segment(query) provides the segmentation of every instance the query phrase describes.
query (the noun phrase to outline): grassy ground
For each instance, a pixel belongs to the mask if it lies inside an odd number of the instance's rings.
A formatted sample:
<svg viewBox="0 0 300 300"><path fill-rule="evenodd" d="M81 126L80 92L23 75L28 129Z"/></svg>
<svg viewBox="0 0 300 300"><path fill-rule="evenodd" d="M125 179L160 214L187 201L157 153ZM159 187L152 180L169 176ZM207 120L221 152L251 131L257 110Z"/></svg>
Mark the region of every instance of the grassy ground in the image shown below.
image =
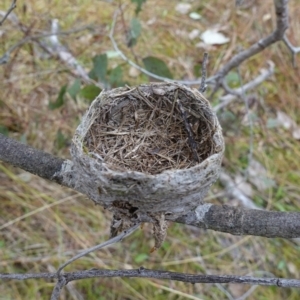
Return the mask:
<svg viewBox="0 0 300 300"><path fill-rule="evenodd" d="M106 240L109 234L110 216L108 212L94 206L92 202L81 195L0 162L0 272L40 272L53 271L63 262L79 251ZM97 268L111 269L143 267L190 273L252 275L300 278L300 246L296 242L280 239L266 239L255 237L237 237L215 232L201 230L173 223L169 229L167 239L160 250L150 254L153 243L150 226L146 226L121 243L85 257L70 265L66 270ZM61 157L68 157L71 138L81 116L89 105L89 101L80 96L75 103L67 94L65 103L57 109L49 110L49 102L55 101L62 86L72 84L76 78L71 71L56 58L48 57L37 47L31 44L27 44L12 53L9 63L0 67L0 130L10 136ZM202 31L217 24L231 40L229 44L210 49L209 74L213 74L239 49L245 48L272 30L274 22L271 0L258 5L255 1L247 8L236 10L232 1L192 1L192 6L203 18L197 22L187 16L178 14L174 8L177 1L157 0L147 0L139 16L142 24L142 34L133 50L139 63L144 56L152 55L165 61L176 78L194 79L194 66L200 63L204 49L195 47L200 40L191 40L186 37L194 28ZM253 79L270 59L277 65L275 75L256 89L251 112L256 117L253 130L253 155L267 170L268 175L274 182L273 186L263 191L254 190L253 198L256 204L264 208L285 211L295 211L300 209L299 195L300 159L299 141L295 140L290 131L270 126L278 110L283 111L300 124L299 80L300 70L292 68L290 54L283 44L279 42L239 67L243 82ZM51 19L58 19L62 30L68 30L90 24L96 29L92 32L84 31L62 36L61 40L87 70L91 69L93 56L113 49L107 36L114 12L118 6L114 1L68 0L62 1L28 0L24 5L21 1L15 11L22 23L30 28L30 35L48 30ZM84 280L69 284L64 290L60 299L238 299L250 286L201 284L189 285L184 283L141 279L116 279ZM243 102L235 102L220 113L227 145L224 167L233 174L241 174L248 164L247 158L250 130L244 123L245 109ZM54 283L40 280L30 280L24 282L12 281L0 282L0 299L49 299ZM259 287L252 291L247 299L299 299L300 290L269 287ZM127 56L133 59L133 52L125 46L124 23L129 24L136 7L124 0L124 22L119 17L116 28L116 40ZM8 21L0 29L0 53L3 53L25 35ZM298 16L300 11L299 1L291 1L290 6L291 27L288 33L293 43L300 45ZM110 58L109 69L121 65L125 80L132 85L149 80L144 75L129 77L130 67L119 58ZM224 192L217 183L208 195L214 203L234 203L234 199L213 196ZM0 10L6 10L11 1L3 0L0 5ZM218 103L217 97L211 100Z"/></svg>

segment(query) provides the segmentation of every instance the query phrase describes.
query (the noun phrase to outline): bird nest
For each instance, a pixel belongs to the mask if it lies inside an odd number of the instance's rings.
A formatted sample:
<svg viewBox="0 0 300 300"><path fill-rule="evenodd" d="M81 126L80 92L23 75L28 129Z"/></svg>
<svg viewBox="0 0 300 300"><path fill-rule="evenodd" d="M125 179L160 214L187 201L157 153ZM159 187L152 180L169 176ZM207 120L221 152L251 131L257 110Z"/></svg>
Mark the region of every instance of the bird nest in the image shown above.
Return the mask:
<svg viewBox="0 0 300 300"><path fill-rule="evenodd" d="M103 102L96 118L85 136L84 145L89 153L97 154L110 169L117 171L136 171L148 174L158 174L164 171L174 169L184 169L192 167L200 163L215 152L217 146L213 138L218 126L209 104L200 94L181 86L165 84L146 85L133 88L123 88L115 90Z"/></svg>
<svg viewBox="0 0 300 300"><path fill-rule="evenodd" d="M192 210L202 203L212 183L217 180L224 149L222 131L217 118L208 101L196 90L178 84L164 83L153 83L134 87L124 87L102 92L92 103L77 129L73 138L73 144L71 150L73 168L69 173L70 178L76 177L76 188L91 198L94 202L103 206L113 212L112 234L127 228L137 221L145 221L154 223L156 246L160 245L164 238L166 231L166 216L174 218Z"/></svg>

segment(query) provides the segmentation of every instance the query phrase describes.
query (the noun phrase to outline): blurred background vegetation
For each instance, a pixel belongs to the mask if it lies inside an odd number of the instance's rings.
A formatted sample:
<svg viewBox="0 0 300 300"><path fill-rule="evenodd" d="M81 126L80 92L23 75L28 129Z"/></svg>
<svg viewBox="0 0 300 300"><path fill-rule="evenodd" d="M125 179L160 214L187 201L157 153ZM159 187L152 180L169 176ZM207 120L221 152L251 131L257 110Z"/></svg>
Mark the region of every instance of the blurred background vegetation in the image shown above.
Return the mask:
<svg viewBox="0 0 300 300"><path fill-rule="evenodd" d="M163 76L187 80L198 78L204 50L209 52L208 76L212 75L238 51L246 48L273 30L275 21L272 1L247 1L240 7L235 7L234 1L185 1L187 10L180 9L180 1L154 0L111 1L73 0L30 0L18 2L15 11L19 24L7 20L0 29L0 56L19 41L29 36L40 35L50 31L52 19L58 20L61 31L66 33L57 37L89 75L91 82L85 82L56 55L49 53L41 46L51 43L47 37L37 38L12 51L8 62L0 67L0 132L37 148L65 158L70 158L69 149L73 133L87 107L103 87L112 88L126 84L133 85L148 82L150 78L132 67L117 54L108 36L115 11L122 8L116 20L114 39L128 58L145 68ZM299 134L300 115L299 68L293 68L289 50L280 41L227 74L227 82L232 89L255 78L271 59L275 64L275 74L247 95L249 111L242 100L236 101L218 112L226 140L226 150L223 167L259 207L271 210L295 211L300 209L300 161ZM97 207L87 197L0 162L0 272L53 272L62 263L78 252L108 239L111 216L109 212ZM168 236L161 249L149 254L154 242L151 236L151 226L147 225L122 242L82 258L66 268L66 271L94 268L118 269L143 267L190 273L211 274L227 274L300 278L300 244L295 241L254 237L238 237L177 224L170 224ZM241 299L299 299L300 291L295 289L239 285L189 284L151 279L134 279L109 278L83 280L68 284L60 299ZM0 281L0 299L49 299L54 283L41 280ZM289 2L290 28L287 33L294 45L300 45L300 1L294 0ZM228 196L223 187L216 183L207 198L217 204L239 205L238 201ZM198 37L209 28L215 28L229 39L222 45L207 45ZM258 164L251 169L253 179L260 174L263 186L245 178L245 170L249 167L248 151L253 148L253 158ZM7 11L11 0L1 0L0 11ZM214 105L218 104L222 92L218 91L210 101ZM249 128L249 117L254 125Z"/></svg>

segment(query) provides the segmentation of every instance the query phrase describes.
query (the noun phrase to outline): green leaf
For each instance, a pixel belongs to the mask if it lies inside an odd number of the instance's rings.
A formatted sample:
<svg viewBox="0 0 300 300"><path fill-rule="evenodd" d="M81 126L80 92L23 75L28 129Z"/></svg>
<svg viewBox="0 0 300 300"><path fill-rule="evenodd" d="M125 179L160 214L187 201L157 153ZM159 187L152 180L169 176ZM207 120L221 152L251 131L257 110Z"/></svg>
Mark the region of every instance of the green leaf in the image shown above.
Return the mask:
<svg viewBox="0 0 300 300"><path fill-rule="evenodd" d="M138 254L135 258L134 260L136 263L140 263L143 262L148 259L149 256L147 254L143 253L140 253L142 254Z"/></svg>
<svg viewBox="0 0 300 300"><path fill-rule="evenodd" d="M137 42L138 37L139 37L141 32L141 28L142 28L140 23L138 19L136 18L131 19L130 30L127 37L127 46L130 47L134 46Z"/></svg>
<svg viewBox="0 0 300 300"><path fill-rule="evenodd" d="M146 70L157 75L171 79L173 78L173 77L165 62L155 57L150 56L143 59L143 62L145 66Z"/></svg>
<svg viewBox="0 0 300 300"><path fill-rule="evenodd" d="M80 88L81 84L79 79L76 79L72 85L67 89L68 94L72 97L74 101L76 101L76 97L80 90Z"/></svg>
<svg viewBox="0 0 300 300"><path fill-rule="evenodd" d="M58 97L57 97L56 101L52 102L49 103L48 107L52 110L56 109L62 106L63 106L65 100L64 97L67 90L67 85L64 85L60 90Z"/></svg>
<svg viewBox="0 0 300 300"><path fill-rule="evenodd" d="M143 3L147 2L145 1L147 0L131 0L132 3L136 3L136 7L135 12L136 15L139 14L139 13L141 10Z"/></svg>
<svg viewBox="0 0 300 300"><path fill-rule="evenodd" d="M100 55L98 55L93 58L93 66L94 66L91 72L93 72L97 79L101 81L105 82L105 78L107 73L108 61L106 53Z"/></svg>
<svg viewBox="0 0 300 300"><path fill-rule="evenodd" d="M120 65L118 65L118 66L111 70L110 72L109 79L109 83L110 83L112 87L116 87L123 86L124 84L123 79L122 81L123 75L123 71Z"/></svg>
<svg viewBox="0 0 300 300"><path fill-rule="evenodd" d="M94 85L88 85L81 89L80 94L80 95L84 98L91 101L95 99L99 94L101 91L102 90L98 87Z"/></svg>

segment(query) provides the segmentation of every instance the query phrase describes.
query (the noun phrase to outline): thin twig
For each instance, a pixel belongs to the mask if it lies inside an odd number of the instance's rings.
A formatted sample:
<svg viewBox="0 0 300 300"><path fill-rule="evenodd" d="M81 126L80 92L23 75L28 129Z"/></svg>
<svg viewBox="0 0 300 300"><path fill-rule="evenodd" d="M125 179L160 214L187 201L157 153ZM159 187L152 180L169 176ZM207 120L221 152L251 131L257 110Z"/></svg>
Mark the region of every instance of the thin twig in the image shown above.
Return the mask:
<svg viewBox="0 0 300 300"><path fill-rule="evenodd" d="M295 59L297 54L300 53L300 47L294 47L289 40L286 35L284 35L283 40L285 44L292 54L292 61L293 67L296 67L296 59Z"/></svg>
<svg viewBox="0 0 300 300"><path fill-rule="evenodd" d="M238 88L233 90L228 87L225 82L222 82L222 85L225 90L228 94L220 98L221 103L217 105L213 108L215 112L216 112L230 104L230 103L238 98L242 98L242 93L252 89L256 87L267 79L274 74L275 64L271 61L268 62L269 66L269 69L264 69L260 70L261 74L251 81L242 86Z"/></svg>
<svg viewBox="0 0 300 300"><path fill-rule="evenodd" d="M64 286L68 283L65 277L64 276L60 276L52 292L52 294L50 300L55 300L59 299L60 294Z"/></svg>
<svg viewBox="0 0 300 300"><path fill-rule="evenodd" d="M14 50L20 47L29 42L39 40L37 39L42 39L42 38L60 35L67 35L69 34L91 29L91 26L87 25L89 26L85 26L66 31L56 32L55 33L49 32L28 36L19 41L8 49L0 58L0 65L8 62L11 54Z"/></svg>
<svg viewBox="0 0 300 300"><path fill-rule="evenodd" d="M83 251L77 255L73 257L58 268L56 274L58 278L58 281L55 286L52 293L51 300L57 300L63 287L69 282L64 275L65 274L61 274L62 271L65 267L73 262L78 259L94 251L96 251L110 245L114 244L123 240L123 239L131 234L139 227L140 223L135 224L135 225L128 229L123 231L122 233L115 237L105 242L95 246Z"/></svg>
<svg viewBox="0 0 300 300"><path fill-rule="evenodd" d="M166 128L168 129L172 120L173 115L176 102L177 102L178 93L178 89L176 89L174 96L174 100L172 104L172 106L169 118L167 122L167 124Z"/></svg>
<svg viewBox="0 0 300 300"><path fill-rule="evenodd" d="M102 89L106 88L107 87L104 83L98 82L95 81L90 78L84 69L79 63L78 61L71 53L66 47L61 44L57 36L57 35L59 31L59 24L57 19L53 19L55 20L52 20L51 28L52 34L49 38L50 45L44 45L50 53L58 55L61 61L65 62L70 68L75 69L76 75L80 76L86 83L92 83L98 86Z"/></svg>
<svg viewBox="0 0 300 300"><path fill-rule="evenodd" d="M203 56L202 67L201 82L199 90L202 94L203 93L206 91L207 85L206 86L207 69L208 57L208 53L205 52Z"/></svg>
<svg viewBox="0 0 300 300"><path fill-rule="evenodd" d="M194 160L199 163L200 161L197 152L197 145L193 136L193 133L189 123L187 119L187 116L185 111L179 99L177 99L177 103L183 119L188 136L188 141L193 154Z"/></svg>
<svg viewBox="0 0 300 300"><path fill-rule="evenodd" d="M59 276L61 272L67 265L68 265L78 259L94 251L96 251L109 245L111 245L121 241L126 237L133 233L138 227L139 227L140 223L137 223L137 224L126 230L121 233L115 237L112 238L107 241L83 251L66 262L58 268L57 273Z"/></svg>
<svg viewBox="0 0 300 300"><path fill-rule="evenodd" d="M157 270L153 270L140 267L139 269L125 270L111 270L95 269L65 273L61 274L60 276L66 278L66 283L71 281L91 278L116 277L139 278L152 278L178 281L192 283L227 283L248 284L264 286L293 287L300 288L300 279L293 279L277 278L273 277L269 278L265 277L240 276L234 275L199 275ZM58 278L57 273L38 273L16 274L9 274L0 274L0 279L7 279L23 280L32 279L49 279Z"/></svg>
<svg viewBox="0 0 300 300"><path fill-rule="evenodd" d="M16 8L16 4L17 0L13 0L10 7L4 16L3 17L1 21L0 19L0 26L2 26L2 25L12 11Z"/></svg>
<svg viewBox="0 0 300 300"><path fill-rule="evenodd" d="M97 82L91 79L85 71L83 67L79 64L77 60L60 42L57 36L60 35L64 35L77 32L91 28L91 26L84 26L80 28L76 28L68 31L61 32L59 31L58 20L54 19L51 25L51 33L45 33L26 37L18 42L7 50L5 54L0 58L0 65L8 62L11 54L15 49L31 41L36 41L40 47L44 49L48 53L53 56L59 55L57 56L72 69L75 69L75 75L81 77L84 82L93 84L100 87L102 89L106 87L103 83ZM37 40L48 37L49 44ZM26 26L21 26L22 31L26 30ZM18 20L14 20L15 25L19 25Z"/></svg>
<svg viewBox="0 0 300 300"><path fill-rule="evenodd" d="M117 10L114 15L110 33L109 36L115 51L119 54L122 59L132 66L146 75L159 80L164 81L188 85L200 85L203 79L199 80L174 80L154 74L155 73L150 72L143 68L138 65L129 59L119 48L114 38L114 33L116 21L117 17L119 13L119 10Z"/></svg>

